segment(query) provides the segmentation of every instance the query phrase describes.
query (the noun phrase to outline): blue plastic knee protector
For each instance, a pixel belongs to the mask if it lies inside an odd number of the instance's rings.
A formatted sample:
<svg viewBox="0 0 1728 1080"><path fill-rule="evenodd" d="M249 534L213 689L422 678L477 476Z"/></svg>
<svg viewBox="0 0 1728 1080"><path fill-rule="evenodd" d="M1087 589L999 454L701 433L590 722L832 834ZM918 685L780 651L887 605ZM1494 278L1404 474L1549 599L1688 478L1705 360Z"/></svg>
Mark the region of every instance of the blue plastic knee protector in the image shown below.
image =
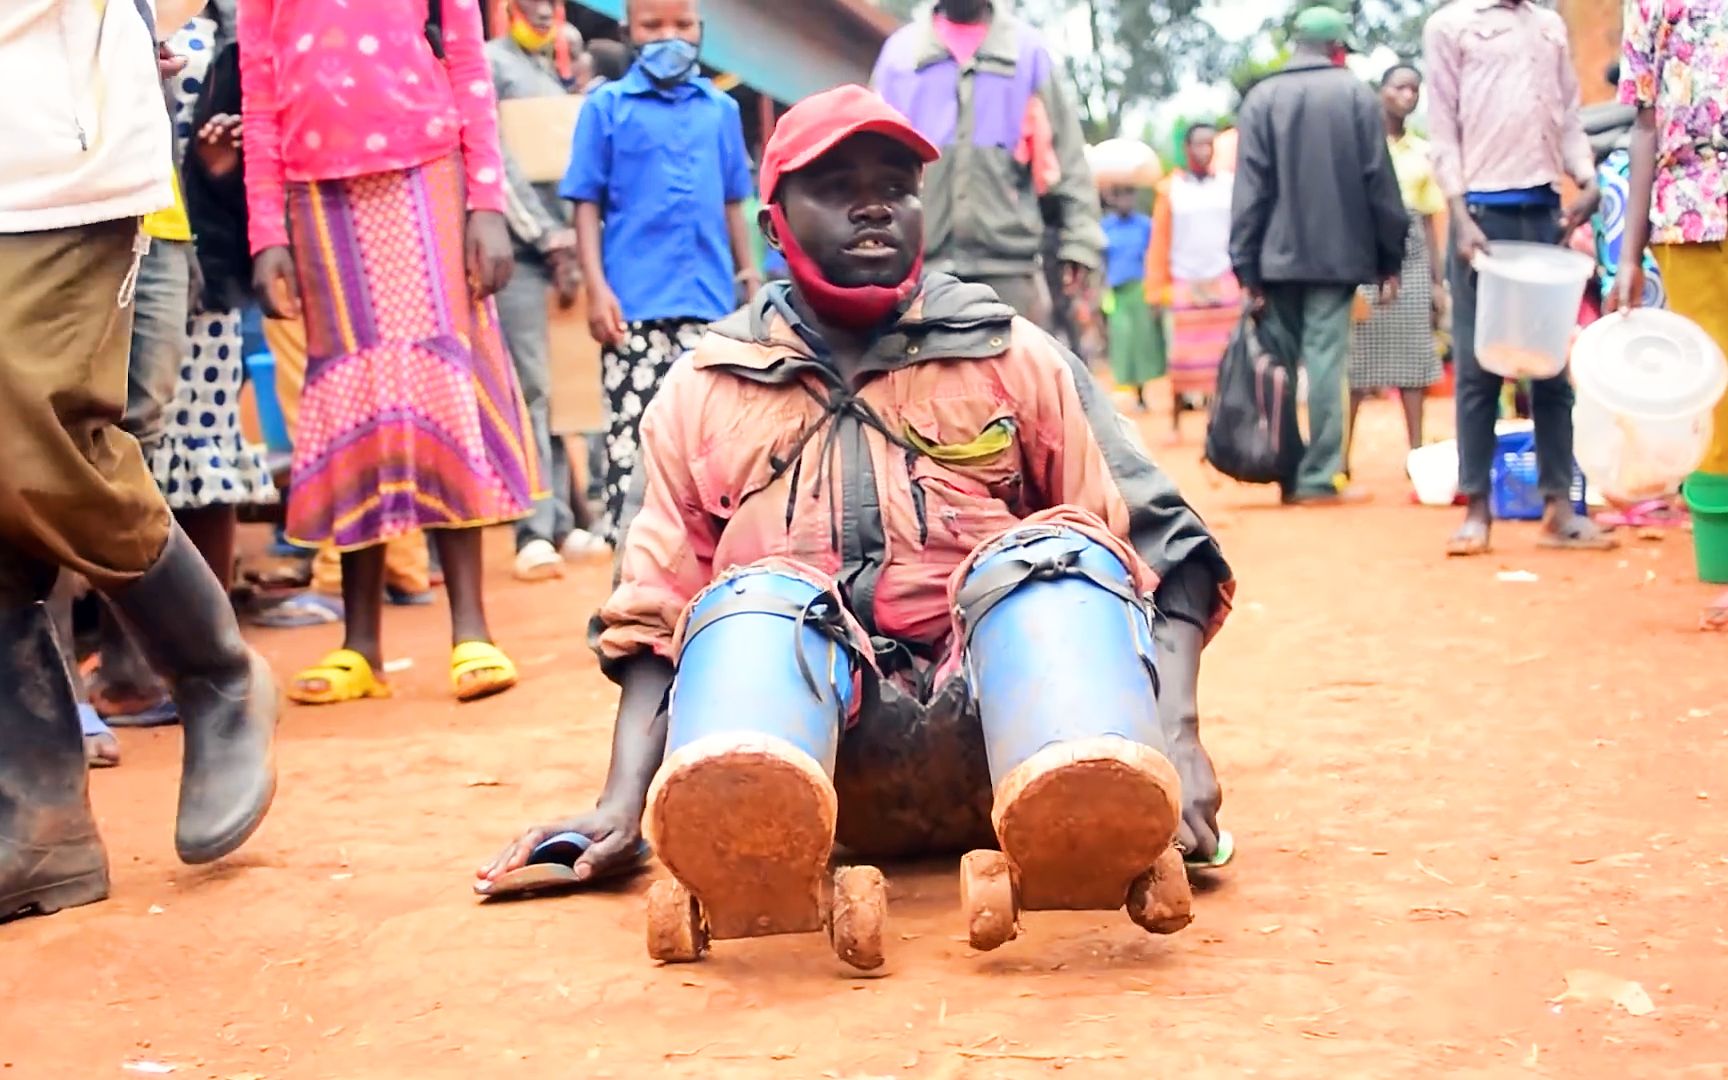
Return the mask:
<svg viewBox="0 0 1728 1080"><path fill-rule="evenodd" d="M832 776L841 727L852 704L856 663L838 621L839 598L800 578L769 569L745 569L716 583L693 602L671 692L667 750L668 754L700 738L723 733L770 735L785 740L811 755Z"/></svg>
<svg viewBox="0 0 1728 1080"><path fill-rule="evenodd" d="M1115 553L1087 536L1061 526L1033 526L1002 538L974 565L959 596L962 624L967 635L966 667L980 714L993 783L1048 745L1111 734L1153 746L1161 745L1150 606L1134 594L1132 577Z"/></svg>

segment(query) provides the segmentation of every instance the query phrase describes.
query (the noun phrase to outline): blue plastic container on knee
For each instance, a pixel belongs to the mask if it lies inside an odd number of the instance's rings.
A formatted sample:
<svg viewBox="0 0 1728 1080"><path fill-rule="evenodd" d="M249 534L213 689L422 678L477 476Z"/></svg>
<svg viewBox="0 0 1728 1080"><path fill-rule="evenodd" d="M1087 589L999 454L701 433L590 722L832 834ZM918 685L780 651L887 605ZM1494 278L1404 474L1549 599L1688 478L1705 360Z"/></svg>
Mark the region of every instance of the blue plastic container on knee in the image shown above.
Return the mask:
<svg viewBox="0 0 1728 1080"><path fill-rule="evenodd" d="M993 783L1049 745L1110 734L1159 749L1162 745L1158 716L1150 606L1130 601L1133 579L1116 554L1086 535L1063 527L1035 526L1000 539L969 573L968 589L995 574L1025 573L1024 579L980 614L962 613L962 619L975 619L966 653L967 675L979 706ZM1100 584L1094 577L1120 587L1121 595Z"/></svg>
<svg viewBox="0 0 1728 1080"><path fill-rule="evenodd" d="M745 570L721 580L696 600L677 665L670 703L668 754L705 737L729 733L778 737L808 754L832 777L842 722L852 706L856 670L853 656L820 617L824 606L838 600L806 580L771 569Z"/></svg>

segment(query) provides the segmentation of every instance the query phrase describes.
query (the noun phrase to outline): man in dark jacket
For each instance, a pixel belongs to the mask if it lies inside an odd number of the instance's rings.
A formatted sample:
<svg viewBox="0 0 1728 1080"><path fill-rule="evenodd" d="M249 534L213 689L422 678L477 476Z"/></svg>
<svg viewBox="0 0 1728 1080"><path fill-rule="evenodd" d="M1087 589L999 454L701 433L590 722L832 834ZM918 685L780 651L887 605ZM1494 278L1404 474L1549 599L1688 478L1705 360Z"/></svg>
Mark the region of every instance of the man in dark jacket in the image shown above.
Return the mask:
<svg viewBox="0 0 1728 1080"><path fill-rule="evenodd" d="M1369 88L1341 66L1349 34L1346 17L1332 8L1316 7L1301 12L1295 23L1293 56L1285 68L1250 90L1240 110L1238 160L1233 201L1231 259L1236 274L1256 308L1297 343L1308 378L1309 443L1296 475L1284 481L1284 500L1291 503L1336 503L1352 496L1344 486L1347 391L1345 380L1354 291L1359 284L1380 283L1382 304L1396 298L1408 221L1386 143L1380 105Z"/></svg>

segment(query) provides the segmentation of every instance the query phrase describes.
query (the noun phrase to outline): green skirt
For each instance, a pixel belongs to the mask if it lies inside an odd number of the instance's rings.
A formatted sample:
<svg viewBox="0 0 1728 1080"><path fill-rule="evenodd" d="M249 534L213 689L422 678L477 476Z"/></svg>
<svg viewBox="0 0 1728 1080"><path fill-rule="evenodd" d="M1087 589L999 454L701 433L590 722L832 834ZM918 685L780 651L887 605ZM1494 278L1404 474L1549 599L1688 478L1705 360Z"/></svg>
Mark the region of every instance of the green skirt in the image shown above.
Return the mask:
<svg viewBox="0 0 1728 1080"><path fill-rule="evenodd" d="M1112 375L1119 388L1136 388L1164 376L1167 371L1167 359L1163 328L1160 321L1154 318L1145 298L1143 282L1133 281L1113 289L1114 308L1108 319L1108 329Z"/></svg>

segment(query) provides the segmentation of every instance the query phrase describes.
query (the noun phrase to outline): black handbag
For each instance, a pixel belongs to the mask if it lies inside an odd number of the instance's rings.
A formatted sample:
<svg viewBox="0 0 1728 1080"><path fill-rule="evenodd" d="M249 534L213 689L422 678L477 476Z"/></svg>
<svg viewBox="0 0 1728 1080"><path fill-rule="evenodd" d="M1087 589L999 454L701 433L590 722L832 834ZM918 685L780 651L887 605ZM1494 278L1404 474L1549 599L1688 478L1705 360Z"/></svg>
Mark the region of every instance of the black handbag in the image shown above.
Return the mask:
<svg viewBox="0 0 1728 1080"><path fill-rule="evenodd" d="M1262 484L1292 482L1305 450L1297 418L1297 347L1271 322L1245 312L1220 363L1216 391L1206 434L1205 460L1220 472L1243 483Z"/></svg>

